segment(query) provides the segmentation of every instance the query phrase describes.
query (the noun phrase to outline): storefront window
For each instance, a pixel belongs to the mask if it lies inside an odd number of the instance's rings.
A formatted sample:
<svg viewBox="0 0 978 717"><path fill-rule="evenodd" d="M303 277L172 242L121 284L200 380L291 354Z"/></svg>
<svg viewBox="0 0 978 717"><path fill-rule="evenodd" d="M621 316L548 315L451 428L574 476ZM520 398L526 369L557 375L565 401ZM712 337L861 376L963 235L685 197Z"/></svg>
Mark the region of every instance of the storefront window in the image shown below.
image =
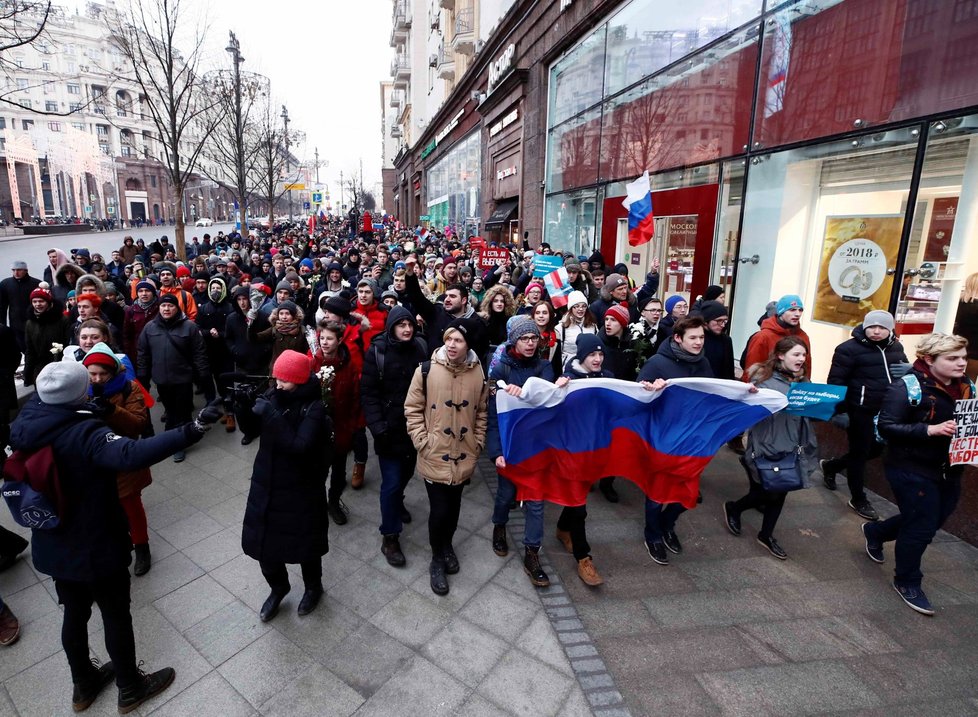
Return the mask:
<svg viewBox="0 0 978 717"><path fill-rule="evenodd" d="M555 252L569 251L576 255L589 255L597 248L596 227L600 225L599 199L598 192L594 189L590 189L549 196L546 201L546 240Z"/></svg>
<svg viewBox="0 0 978 717"><path fill-rule="evenodd" d="M743 199L746 160L737 159L723 164L722 171L723 175L718 202L716 240L711 267L712 271L710 283L724 287L726 292L726 299L728 304L737 260L737 248L739 237L739 222ZM745 257L748 263L751 257Z"/></svg>
<svg viewBox="0 0 978 717"><path fill-rule="evenodd" d="M742 0L726 3L718 3L714 0L690 0L672 5L668 12L662 12L661 2L650 0L634 0L610 19L608 26L607 49L605 65L605 96L612 95L692 53L760 15L761 0Z"/></svg>
<svg viewBox="0 0 978 717"><path fill-rule="evenodd" d="M929 125L926 153L918 192L897 313L898 332L910 353L920 336L933 331L954 332L959 298L966 278L978 271L978 220L974 209L978 201L978 115L934 122ZM957 327L962 331L968 331L969 327ZM970 327L973 334L978 327Z"/></svg>
<svg viewBox="0 0 978 717"><path fill-rule="evenodd" d="M671 167L696 164L743 152L749 137L749 121L758 48L756 28L744 31L606 102L603 109L600 177L614 179L639 175L646 170L655 171Z"/></svg>
<svg viewBox="0 0 978 717"><path fill-rule="evenodd" d="M480 212L480 191L481 183L480 160L481 153L480 134L477 130L459 141L441 158L427 170L427 213L431 217L430 226L442 231L449 228L452 233L464 236L478 232Z"/></svg>
<svg viewBox="0 0 978 717"><path fill-rule="evenodd" d="M801 295L805 308L802 326L813 341L813 379L825 380L834 347L844 340L870 309L889 309L918 138L912 128L901 128L844 141L825 143L751 158L747 179L739 260L735 284L731 331L737 355L754 331L767 303L786 294Z"/></svg>
<svg viewBox="0 0 978 717"><path fill-rule="evenodd" d="M583 110L600 102L602 95L606 25L604 23L551 68L549 85L550 97L548 124L552 127Z"/></svg>
<svg viewBox="0 0 978 717"><path fill-rule="evenodd" d="M801 0L783 8L767 19L758 85L755 141L766 147L805 140L978 104L978 42L978 5L972 2L950 2L946 0L825 0L817 4Z"/></svg>
<svg viewBox="0 0 978 717"><path fill-rule="evenodd" d="M593 184L597 181L598 175L600 132L601 127L600 108L594 108L550 131L548 141L548 173L546 185L548 192L557 192L576 187Z"/></svg>

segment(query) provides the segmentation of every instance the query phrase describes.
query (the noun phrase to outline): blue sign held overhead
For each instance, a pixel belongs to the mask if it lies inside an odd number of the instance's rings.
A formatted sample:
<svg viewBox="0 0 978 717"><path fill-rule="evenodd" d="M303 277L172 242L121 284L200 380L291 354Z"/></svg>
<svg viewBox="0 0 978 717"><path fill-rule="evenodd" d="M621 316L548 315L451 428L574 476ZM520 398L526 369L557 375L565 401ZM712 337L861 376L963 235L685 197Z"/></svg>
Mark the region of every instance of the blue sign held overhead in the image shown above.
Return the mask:
<svg viewBox="0 0 978 717"><path fill-rule="evenodd" d="M562 267L564 263L564 256L554 255L544 255L536 254L533 259L533 264L534 268L533 273L533 277L542 277Z"/></svg>

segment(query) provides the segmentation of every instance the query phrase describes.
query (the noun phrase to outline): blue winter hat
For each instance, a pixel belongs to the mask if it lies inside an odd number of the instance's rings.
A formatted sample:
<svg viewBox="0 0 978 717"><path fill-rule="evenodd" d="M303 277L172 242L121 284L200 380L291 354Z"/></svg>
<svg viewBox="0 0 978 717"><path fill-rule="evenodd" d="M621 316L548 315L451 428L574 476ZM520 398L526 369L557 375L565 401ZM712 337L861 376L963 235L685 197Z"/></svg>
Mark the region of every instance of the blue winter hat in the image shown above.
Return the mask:
<svg viewBox="0 0 978 717"><path fill-rule="evenodd" d="M300 266L303 266L311 270L315 268L314 267L312 260L308 258L304 258L300 263Z"/></svg>
<svg viewBox="0 0 978 717"><path fill-rule="evenodd" d="M804 306L801 298L796 295L785 295L779 299L776 305L776 316L779 317L788 310L797 309L804 310Z"/></svg>
<svg viewBox="0 0 978 717"><path fill-rule="evenodd" d="M582 361L590 354L596 351L600 351L606 353L605 347L600 338L594 334L583 334L578 336L576 343L577 352L576 357L577 361Z"/></svg>
<svg viewBox="0 0 978 717"><path fill-rule="evenodd" d="M675 307L680 303L685 303L686 299L679 295L673 295L668 298L665 302L665 311L667 315L671 315Z"/></svg>

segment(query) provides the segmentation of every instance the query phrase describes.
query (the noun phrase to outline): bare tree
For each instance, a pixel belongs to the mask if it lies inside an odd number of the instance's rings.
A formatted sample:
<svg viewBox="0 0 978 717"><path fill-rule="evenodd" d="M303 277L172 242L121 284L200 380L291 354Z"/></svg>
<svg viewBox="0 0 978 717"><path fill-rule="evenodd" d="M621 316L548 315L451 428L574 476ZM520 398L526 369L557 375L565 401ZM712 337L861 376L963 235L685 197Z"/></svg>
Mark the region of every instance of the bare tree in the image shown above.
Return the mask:
<svg viewBox="0 0 978 717"><path fill-rule="evenodd" d="M260 105L249 128L253 136L250 146L254 161L249 184L253 188L253 196L267 205L270 223L274 218L276 206L285 194L283 179L286 175L289 162L285 146L286 133L285 128L274 108L274 104L270 99ZM241 218L244 224L244 213Z"/></svg>
<svg viewBox="0 0 978 717"><path fill-rule="evenodd" d="M208 73L205 77L205 83L214 100L208 123L213 125L214 130L205 146L204 154L217 172L204 171L214 180L223 183L230 178L242 216L246 217L251 185L259 159L259 153L254 150L261 136L252 125L253 115L261 111L261 106L268 103L270 92L269 78L256 73L242 71L240 66L244 61L236 35L231 31L227 51L231 54L232 68ZM248 236L247 222L242 222L242 236Z"/></svg>
<svg viewBox="0 0 978 717"><path fill-rule="evenodd" d="M165 164L175 204L181 208L176 214L176 246L178 256L185 259L185 219L183 213L183 194L196 169L207 139L213 130L213 124L208 124L209 112L215 103L213 95L205 90L199 70L207 27L203 20L190 29L188 37L181 35L193 24L184 11L182 0L130 0L128 7L110 18L109 25L123 57L122 79L138 85L164 150ZM190 51L185 55L177 46L181 37Z"/></svg>

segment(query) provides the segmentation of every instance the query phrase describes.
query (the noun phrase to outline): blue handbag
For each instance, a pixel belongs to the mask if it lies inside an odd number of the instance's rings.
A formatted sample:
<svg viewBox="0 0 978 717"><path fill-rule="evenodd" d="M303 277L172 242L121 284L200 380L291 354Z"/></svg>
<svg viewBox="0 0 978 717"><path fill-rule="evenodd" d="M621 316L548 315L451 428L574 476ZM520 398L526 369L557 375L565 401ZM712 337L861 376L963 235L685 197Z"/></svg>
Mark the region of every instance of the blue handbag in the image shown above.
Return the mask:
<svg viewBox="0 0 978 717"><path fill-rule="evenodd" d="M791 452L769 457L753 454L752 458L762 486L766 491L775 492L788 492L801 489L804 487L799 458L799 449Z"/></svg>

